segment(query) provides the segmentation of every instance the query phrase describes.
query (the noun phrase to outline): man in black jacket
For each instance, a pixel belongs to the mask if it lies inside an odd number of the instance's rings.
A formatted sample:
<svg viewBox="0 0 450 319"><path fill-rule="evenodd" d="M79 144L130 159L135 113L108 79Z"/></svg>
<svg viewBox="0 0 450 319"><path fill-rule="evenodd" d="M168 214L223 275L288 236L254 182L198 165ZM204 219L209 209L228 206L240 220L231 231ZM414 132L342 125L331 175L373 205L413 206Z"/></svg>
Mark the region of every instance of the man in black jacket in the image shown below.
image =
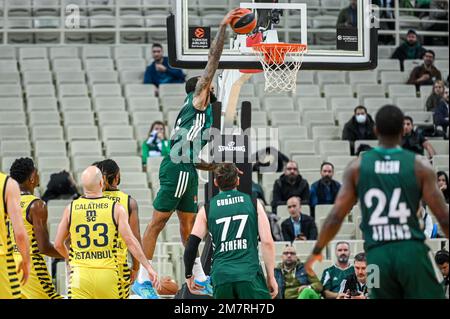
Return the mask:
<svg viewBox="0 0 450 319"><path fill-rule="evenodd" d="M411 60L418 59L422 59L424 54L426 50L422 46L417 37L417 33L412 29L407 32L406 41L398 47L396 49L393 54L391 58L394 59L398 59L400 62L401 71L404 71L404 60L410 59Z"/></svg>
<svg viewBox="0 0 450 319"><path fill-rule="evenodd" d="M363 106L357 106L354 111L354 116L345 124L342 135L342 139L350 141L351 153L353 156L355 153L355 141L360 140L377 140L374 131L374 121L370 115L368 114L367 109Z"/></svg>
<svg viewBox="0 0 450 319"><path fill-rule="evenodd" d="M315 223L313 218L307 215L301 214L301 198L294 196L289 198L287 202L288 210L291 217L287 219L282 223L281 228L282 228L283 240L292 242L296 240L317 240L317 227Z"/></svg>
<svg viewBox="0 0 450 319"><path fill-rule="evenodd" d="M298 167L297 163L293 161L289 161L286 166L284 173L279 179L275 181L273 191L273 197L271 205L273 214L277 214L277 207L281 205L286 205L287 200L293 196L299 196L304 204L308 204L310 195L309 184L299 173Z"/></svg>

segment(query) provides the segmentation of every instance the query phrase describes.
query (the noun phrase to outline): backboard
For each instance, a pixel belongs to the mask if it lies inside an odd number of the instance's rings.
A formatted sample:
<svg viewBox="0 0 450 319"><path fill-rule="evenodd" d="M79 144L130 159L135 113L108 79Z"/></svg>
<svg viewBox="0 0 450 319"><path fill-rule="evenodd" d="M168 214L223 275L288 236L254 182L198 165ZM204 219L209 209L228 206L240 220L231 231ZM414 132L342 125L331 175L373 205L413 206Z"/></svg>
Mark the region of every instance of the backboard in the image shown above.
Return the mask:
<svg viewBox="0 0 450 319"><path fill-rule="evenodd" d="M175 6L172 14L167 21L169 58L172 66L187 69L200 69L206 66L209 48L214 39L220 22L228 11L236 7L248 8L254 11L258 20L257 31L263 34L264 42L274 43L278 42L299 43L308 45L308 50L304 57L302 69L319 70L365 70L377 68L377 30L374 24L374 11L369 0L239 0L175 0ZM261 69L261 65L251 48L247 46L247 36L235 35L231 29L227 27L227 39L219 66L220 69Z"/></svg>

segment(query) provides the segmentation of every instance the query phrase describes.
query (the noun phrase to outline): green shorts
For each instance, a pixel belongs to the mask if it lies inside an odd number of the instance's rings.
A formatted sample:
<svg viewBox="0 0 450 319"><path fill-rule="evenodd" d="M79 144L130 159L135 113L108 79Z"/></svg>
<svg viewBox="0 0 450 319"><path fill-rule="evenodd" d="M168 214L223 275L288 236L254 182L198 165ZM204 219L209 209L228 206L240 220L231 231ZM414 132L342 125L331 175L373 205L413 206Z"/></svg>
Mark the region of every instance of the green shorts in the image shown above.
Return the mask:
<svg viewBox="0 0 450 319"><path fill-rule="evenodd" d="M165 157L160 166L159 176L160 184L160 189L153 204L155 209L160 212L172 212L176 210L184 212L188 212L197 213L198 177L197 172L194 165L182 163L176 164L170 161L170 156Z"/></svg>
<svg viewBox="0 0 450 319"><path fill-rule="evenodd" d="M379 286L376 288L371 288L369 298L374 299L441 299L445 298L443 286L440 284L442 281L442 276L434 261L433 257L428 246L422 242L410 240L389 243L368 250L367 255L367 265L377 265L379 268ZM370 284L370 274L368 272L368 278Z"/></svg>
<svg viewBox="0 0 450 319"><path fill-rule="evenodd" d="M258 272L257 276L251 281L243 281L227 283L216 286L213 285L213 295L214 299L271 299L266 283L265 279L263 274Z"/></svg>

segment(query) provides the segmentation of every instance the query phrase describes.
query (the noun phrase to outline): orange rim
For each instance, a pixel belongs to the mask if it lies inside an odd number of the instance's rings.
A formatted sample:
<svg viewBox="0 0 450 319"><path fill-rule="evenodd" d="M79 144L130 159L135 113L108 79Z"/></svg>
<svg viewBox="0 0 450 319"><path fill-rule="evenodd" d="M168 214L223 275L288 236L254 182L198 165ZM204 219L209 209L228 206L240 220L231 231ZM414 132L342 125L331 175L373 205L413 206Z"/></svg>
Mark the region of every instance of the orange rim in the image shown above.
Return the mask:
<svg viewBox="0 0 450 319"><path fill-rule="evenodd" d="M252 45L252 48L256 51L262 53L266 62L270 64L284 64L286 54L291 53L299 53L307 51L307 45L305 44L276 43L260 43Z"/></svg>

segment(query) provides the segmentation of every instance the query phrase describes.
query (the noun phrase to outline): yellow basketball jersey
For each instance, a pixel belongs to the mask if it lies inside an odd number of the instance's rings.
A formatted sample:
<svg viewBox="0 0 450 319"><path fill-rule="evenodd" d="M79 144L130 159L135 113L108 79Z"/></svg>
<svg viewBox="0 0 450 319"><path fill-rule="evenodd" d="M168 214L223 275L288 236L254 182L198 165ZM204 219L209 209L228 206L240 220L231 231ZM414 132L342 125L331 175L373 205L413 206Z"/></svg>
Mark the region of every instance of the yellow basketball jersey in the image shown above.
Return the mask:
<svg viewBox="0 0 450 319"><path fill-rule="evenodd" d="M117 249L118 231L116 223L114 219L114 208L115 202L105 197L97 198L88 198L82 197L71 202L70 223L70 232L71 246L69 258L69 265L90 268L117 268Z"/></svg>
<svg viewBox="0 0 450 319"><path fill-rule="evenodd" d="M121 191L117 190L113 190L115 191L104 191L103 194L105 197L110 199L114 201L115 202L119 203L124 207L126 212L127 212L128 216L130 216L130 207L129 209L130 196ZM124 241L120 235L119 235L117 248L118 254L118 260L119 264L122 264L127 263L128 249Z"/></svg>
<svg viewBox="0 0 450 319"><path fill-rule="evenodd" d="M27 233L29 239L30 251L31 255L40 254L37 242L35 236L33 226L28 220L28 216L30 211L31 205L37 200L39 200L39 198L33 195L21 195L20 205L22 209L22 215L25 229ZM11 239L13 246L15 255L20 255L15 240L15 236L11 235ZM14 233L12 227L11 223L9 224L10 230L10 235Z"/></svg>
<svg viewBox="0 0 450 319"><path fill-rule="evenodd" d="M8 217L6 211L6 200L5 196L6 190L6 185L8 176L0 172L0 256L8 254L8 253L11 248L9 237L9 230L7 224Z"/></svg>

